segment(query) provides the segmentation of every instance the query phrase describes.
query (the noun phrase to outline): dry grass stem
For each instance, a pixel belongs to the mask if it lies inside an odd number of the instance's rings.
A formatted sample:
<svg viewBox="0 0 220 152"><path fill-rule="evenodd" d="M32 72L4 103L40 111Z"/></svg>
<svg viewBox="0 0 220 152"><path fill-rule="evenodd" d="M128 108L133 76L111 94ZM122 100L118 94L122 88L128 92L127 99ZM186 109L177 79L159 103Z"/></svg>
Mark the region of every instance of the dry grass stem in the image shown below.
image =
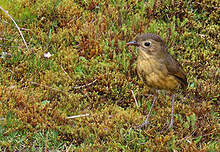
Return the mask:
<svg viewBox="0 0 220 152"><path fill-rule="evenodd" d="M67 119L71 119L83 117L89 116L91 114L83 114L79 115L76 115L67 117Z"/></svg>
<svg viewBox="0 0 220 152"><path fill-rule="evenodd" d="M139 107L139 106L134 93L132 89L131 92L133 96L136 106Z"/></svg>
<svg viewBox="0 0 220 152"><path fill-rule="evenodd" d="M27 49L28 50L29 50L28 46L26 42L20 29L16 22L14 20L9 13L0 6L0 9L7 14L14 23L20 34L25 45Z"/></svg>

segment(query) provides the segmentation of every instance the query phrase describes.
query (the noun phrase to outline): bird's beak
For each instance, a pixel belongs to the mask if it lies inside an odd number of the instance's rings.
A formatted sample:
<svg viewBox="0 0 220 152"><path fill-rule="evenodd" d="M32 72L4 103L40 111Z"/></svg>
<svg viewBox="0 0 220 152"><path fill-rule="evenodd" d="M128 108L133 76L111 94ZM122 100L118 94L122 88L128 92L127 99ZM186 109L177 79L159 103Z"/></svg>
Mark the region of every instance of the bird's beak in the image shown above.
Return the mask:
<svg viewBox="0 0 220 152"><path fill-rule="evenodd" d="M130 45L139 46L139 44L135 41L131 41L125 44L128 46Z"/></svg>

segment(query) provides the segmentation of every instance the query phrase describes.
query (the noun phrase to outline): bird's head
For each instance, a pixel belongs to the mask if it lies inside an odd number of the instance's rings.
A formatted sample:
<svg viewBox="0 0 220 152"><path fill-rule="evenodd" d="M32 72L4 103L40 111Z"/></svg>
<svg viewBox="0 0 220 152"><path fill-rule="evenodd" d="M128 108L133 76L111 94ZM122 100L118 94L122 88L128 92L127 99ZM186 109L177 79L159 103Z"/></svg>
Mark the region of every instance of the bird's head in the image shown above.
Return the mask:
<svg viewBox="0 0 220 152"><path fill-rule="evenodd" d="M160 36L157 35L152 33L145 33L147 34L143 34L136 37L134 41L128 42L127 45L133 45L139 47L139 49L145 53L147 53L149 55L155 55L162 51L165 51L166 49L165 43Z"/></svg>

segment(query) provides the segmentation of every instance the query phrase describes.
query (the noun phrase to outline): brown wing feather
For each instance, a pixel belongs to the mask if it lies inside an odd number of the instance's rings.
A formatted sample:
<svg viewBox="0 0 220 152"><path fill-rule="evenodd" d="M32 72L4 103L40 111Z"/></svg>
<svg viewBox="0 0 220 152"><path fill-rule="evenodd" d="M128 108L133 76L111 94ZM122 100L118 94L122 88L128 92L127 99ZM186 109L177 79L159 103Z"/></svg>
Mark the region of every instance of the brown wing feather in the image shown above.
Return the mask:
<svg viewBox="0 0 220 152"><path fill-rule="evenodd" d="M182 87L185 88L186 88L188 84L187 85L187 80L186 75L184 71L182 66L180 65L176 59L174 59L167 51L167 59L164 60L166 66L169 74L170 74L176 77L179 82L180 82Z"/></svg>

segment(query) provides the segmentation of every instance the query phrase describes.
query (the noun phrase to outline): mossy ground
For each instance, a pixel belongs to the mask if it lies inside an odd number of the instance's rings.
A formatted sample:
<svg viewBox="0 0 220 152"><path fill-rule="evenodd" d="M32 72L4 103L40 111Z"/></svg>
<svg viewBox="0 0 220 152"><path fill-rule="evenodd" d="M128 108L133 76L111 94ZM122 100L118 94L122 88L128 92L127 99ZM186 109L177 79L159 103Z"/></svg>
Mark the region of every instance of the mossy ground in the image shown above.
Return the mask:
<svg viewBox="0 0 220 152"><path fill-rule="evenodd" d="M92 0L88 1L80 0L54 0L46 1L24 0L17 1L3 0L0 4L15 20L21 29L30 49L27 50L14 24L4 12L0 10L0 52L6 52L12 55L8 57L0 56L0 115L1 119L0 132L0 151L36 151L45 150L78 151L219 151L219 95L220 63L219 46L220 34L219 17L220 5L218 0L196 0L192 1L182 0L178 1L142 0ZM165 39L170 52L183 66L186 71L189 85L187 91L176 93L175 108L175 121L173 129L166 132L161 132L167 125L170 119L171 105L171 97L161 92L151 115L150 124L146 129L134 130L135 126L143 122L152 102L153 96L147 95L149 90L138 78L136 72L136 63L137 51L134 47L128 48L125 44L133 39L138 33L152 32L158 34ZM89 116L66 120L67 116L90 114ZM140 107L136 106L131 90L133 91ZM50 58L43 57L46 52L53 54Z"/></svg>

